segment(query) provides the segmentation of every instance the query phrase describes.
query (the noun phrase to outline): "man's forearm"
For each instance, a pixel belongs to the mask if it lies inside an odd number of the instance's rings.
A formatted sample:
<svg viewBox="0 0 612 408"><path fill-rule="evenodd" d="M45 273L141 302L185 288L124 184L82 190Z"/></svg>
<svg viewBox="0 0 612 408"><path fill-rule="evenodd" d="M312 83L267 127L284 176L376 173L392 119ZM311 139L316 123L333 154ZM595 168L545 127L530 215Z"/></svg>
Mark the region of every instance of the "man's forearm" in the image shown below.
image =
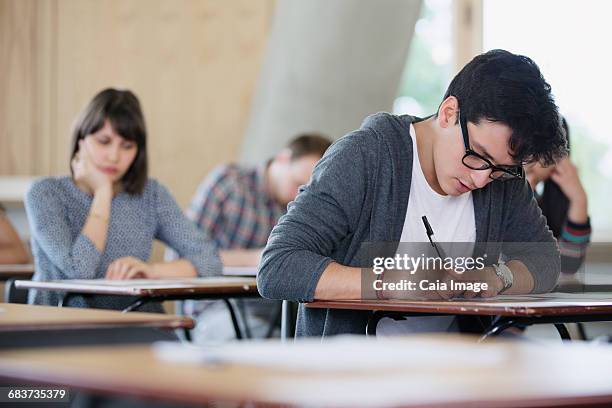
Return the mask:
<svg viewBox="0 0 612 408"><path fill-rule="evenodd" d="M332 261L327 267L322 274L316 287L314 296L316 300L330 300L353 299L359 299L362 297L361 286L361 268L344 266Z"/></svg>

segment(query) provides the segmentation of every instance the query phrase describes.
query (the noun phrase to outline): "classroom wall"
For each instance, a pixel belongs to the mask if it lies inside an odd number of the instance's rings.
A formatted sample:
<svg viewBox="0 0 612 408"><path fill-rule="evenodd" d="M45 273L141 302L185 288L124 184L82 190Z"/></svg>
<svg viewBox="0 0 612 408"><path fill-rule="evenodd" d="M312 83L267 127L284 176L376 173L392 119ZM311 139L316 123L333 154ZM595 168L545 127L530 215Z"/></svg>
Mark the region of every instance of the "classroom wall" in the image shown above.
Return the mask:
<svg viewBox="0 0 612 408"><path fill-rule="evenodd" d="M182 206L186 205L202 177L216 164L237 159L254 86L259 70L275 4L275 0L177 0L0 0L0 175L58 175L67 173L71 124L78 113L98 90L110 86L130 88L139 96L148 124L151 174L167 184Z"/></svg>

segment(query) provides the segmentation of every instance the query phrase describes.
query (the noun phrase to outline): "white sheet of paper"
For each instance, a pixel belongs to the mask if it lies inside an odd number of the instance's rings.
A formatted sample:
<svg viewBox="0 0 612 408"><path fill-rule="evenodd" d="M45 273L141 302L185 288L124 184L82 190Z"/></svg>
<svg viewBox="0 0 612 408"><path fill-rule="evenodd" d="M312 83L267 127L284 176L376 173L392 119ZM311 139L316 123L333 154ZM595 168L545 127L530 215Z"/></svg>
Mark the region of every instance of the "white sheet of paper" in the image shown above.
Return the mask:
<svg viewBox="0 0 612 408"><path fill-rule="evenodd" d="M257 268L255 267L224 267L223 270L223 275L228 276L244 276L255 277L257 274Z"/></svg>
<svg viewBox="0 0 612 408"><path fill-rule="evenodd" d="M244 281L244 278L234 277L207 277L205 278L177 279L143 279L121 280L92 279L88 280L84 279L82 280L76 279L68 281L71 283L85 285L89 285L93 284L112 287L127 287L150 288L168 288L189 286L206 283L207 284L223 284Z"/></svg>
<svg viewBox="0 0 612 408"><path fill-rule="evenodd" d="M550 293L521 295L501 295L490 299L505 302L522 302L548 300L546 301L555 300L564 300L587 301L608 300L612 300L612 293L587 292L583 293L575 293L554 292Z"/></svg>

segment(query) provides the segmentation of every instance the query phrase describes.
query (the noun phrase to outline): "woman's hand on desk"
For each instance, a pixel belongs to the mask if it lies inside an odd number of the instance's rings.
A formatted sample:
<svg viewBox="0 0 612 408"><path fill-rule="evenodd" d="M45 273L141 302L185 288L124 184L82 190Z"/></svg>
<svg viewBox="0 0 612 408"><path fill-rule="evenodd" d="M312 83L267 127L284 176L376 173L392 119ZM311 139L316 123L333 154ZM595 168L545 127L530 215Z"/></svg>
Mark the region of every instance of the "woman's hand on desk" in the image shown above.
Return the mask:
<svg viewBox="0 0 612 408"><path fill-rule="evenodd" d="M106 273L106 279L113 280L140 279L150 279L155 278L153 266L133 257L123 257L112 262L109 266Z"/></svg>

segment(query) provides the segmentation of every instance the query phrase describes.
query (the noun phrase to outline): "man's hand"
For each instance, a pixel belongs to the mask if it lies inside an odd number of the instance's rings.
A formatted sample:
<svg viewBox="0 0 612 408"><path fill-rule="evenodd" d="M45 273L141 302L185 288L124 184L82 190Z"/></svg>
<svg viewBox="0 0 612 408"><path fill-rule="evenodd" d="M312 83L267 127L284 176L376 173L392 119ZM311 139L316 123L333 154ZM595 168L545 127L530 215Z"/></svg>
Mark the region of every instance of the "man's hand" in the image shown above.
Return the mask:
<svg viewBox="0 0 612 408"><path fill-rule="evenodd" d="M487 298L496 296L504 289L504 283L500 277L496 274L495 269L491 266L489 266L479 270L477 269L466 271L461 278L461 282L486 283L488 286L486 290L481 290L480 292L466 291L463 293L463 297L467 299L473 298L479 296L483 298Z"/></svg>
<svg viewBox="0 0 612 408"><path fill-rule="evenodd" d="M449 299L457 296L456 291L450 290L450 280L454 279L455 273L449 270L443 269L420 269L416 271L396 270L386 270L384 276L384 283L398 283L403 280L413 282L413 289L404 291L396 290L386 290L382 292L383 297L387 299L422 300L432 300ZM429 289L429 284L440 284L446 282L447 290L437 289ZM422 282L426 289L421 289Z"/></svg>

